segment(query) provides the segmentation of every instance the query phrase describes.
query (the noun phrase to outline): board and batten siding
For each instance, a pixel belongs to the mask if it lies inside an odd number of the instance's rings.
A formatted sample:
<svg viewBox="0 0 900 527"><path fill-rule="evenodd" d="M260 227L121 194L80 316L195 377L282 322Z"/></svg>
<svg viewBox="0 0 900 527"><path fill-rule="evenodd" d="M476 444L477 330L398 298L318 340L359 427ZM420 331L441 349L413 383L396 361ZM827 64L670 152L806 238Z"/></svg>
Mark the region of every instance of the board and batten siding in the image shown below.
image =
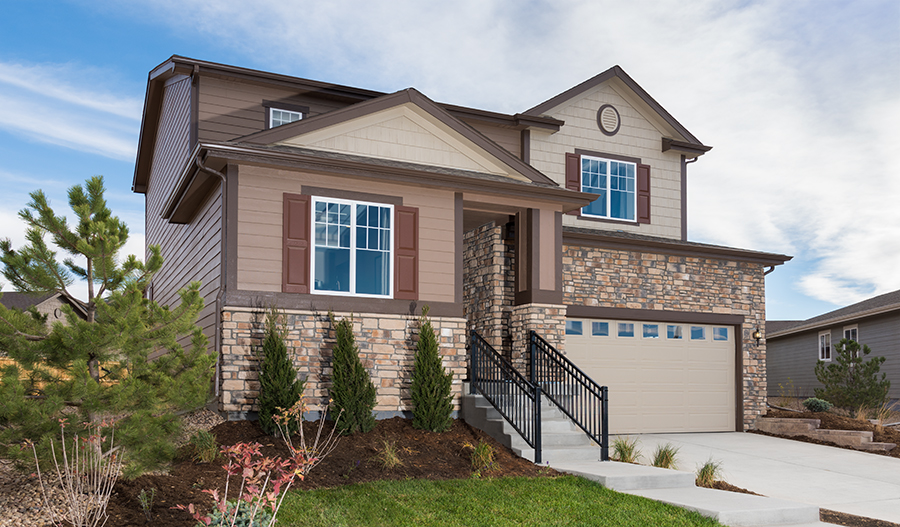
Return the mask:
<svg viewBox="0 0 900 527"><path fill-rule="evenodd" d="M768 340L768 394L770 398L776 398L787 394L789 381L801 397L814 396L814 389L823 387L815 377L814 370L818 357L818 336L821 331L830 330L833 347L840 342L845 327L856 325L858 329L859 343L869 346L872 351L868 358L882 356L886 358L880 370L892 384L888 396L893 399L900 399L900 313L896 312L889 314L870 318L855 322L841 322L829 327Z"/></svg>
<svg viewBox="0 0 900 527"><path fill-rule="evenodd" d="M557 133L533 129L530 135L530 164L565 188L565 154L579 149L636 158L651 166L651 224L632 225L616 222L613 229L681 240L681 155L673 151L661 152L662 133L625 97L610 83L604 83L577 98L547 112L549 116L566 122ZM604 104L612 104L620 113L621 125L617 134L611 137L603 134L597 125L597 111ZM572 215L564 215L564 225L599 229L610 228L610 224L578 218Z"/></svg>
<svg viewBox="0 0 900 527"><path fill-rule="evenodd" d="M282 217L284 193L301 194L304 185L322 188L402 197L404 205L419 208L419 297L422 301L455 302L455 204L453 192L414 186L378 183L377 187L366 181L261 167L241 165L239 171L237 246L237 285L239 290L280 292L282 287Z"/></svg>
<svg viewBox="0 0 900 527"><path fill-rule="evenodd" d="M263 106L263 101L276 101L309 107L307 118L344 107L345 103L317 98L301 94L294 90L268 85L247 83L204 75L199 81L198 136L200 141L227 141L266 129L266 112Z"/></svg>
<svg viewBox="0 0 900 527"><path fill-rule="evenodd" d="M184 75L169 80L164 87L160 121L146 197L146 245L161 245L164 262L162 269L154 276L152 283L153 299L163 305L174 307L180 304L179 291L193 281L200 281L205 304L197 322L209 339L210 350L214 344L216 322L215 301L221 278L221 201L219 188L212 193L189 225L170 224L161 217L162 208L172 192L178 177L188 160L190 153L190 79ZM189 343L189 338L182 339L182 346Z"/></svg>

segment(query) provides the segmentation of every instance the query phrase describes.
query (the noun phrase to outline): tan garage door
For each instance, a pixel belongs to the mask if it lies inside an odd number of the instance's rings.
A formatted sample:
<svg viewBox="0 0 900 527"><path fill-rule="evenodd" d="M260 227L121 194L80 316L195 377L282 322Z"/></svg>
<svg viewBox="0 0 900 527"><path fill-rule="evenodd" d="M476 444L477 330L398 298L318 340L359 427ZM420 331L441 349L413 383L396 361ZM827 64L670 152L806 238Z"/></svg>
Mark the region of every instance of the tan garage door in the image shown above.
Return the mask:
<svg viewBox="0 0 900 527"><path fill-rule="evenodd" d="M718 431L733 431L735 427L735 338L734 327L617 320L567 319L566 353L568 357L599 384L609 386L609 429L611 434Z"/></svg>

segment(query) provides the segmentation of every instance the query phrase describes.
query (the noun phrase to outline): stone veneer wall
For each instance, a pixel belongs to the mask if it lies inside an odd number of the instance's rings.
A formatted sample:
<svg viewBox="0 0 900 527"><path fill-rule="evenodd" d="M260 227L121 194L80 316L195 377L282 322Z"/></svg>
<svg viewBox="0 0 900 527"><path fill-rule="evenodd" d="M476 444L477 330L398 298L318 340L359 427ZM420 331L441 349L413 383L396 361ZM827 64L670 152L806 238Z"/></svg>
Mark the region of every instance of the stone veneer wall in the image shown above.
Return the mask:
<svg viewBox="0 0 900 527"><path fill-rule="evenodd" d="M509 357L511 350L510 317L514 296L513 290L512 263L514 256L514 247L512 242L503 239L503 227L490 223L465 233L464 242L464 311L467 322L467 331L475 330L490 344L501 353Z"/></svg>
<svg viewBox="0 0 900 527"><path fill-rule="evenodd" d="M419 325L418 317L407 315L395 315L335 313L336 318L354 317L354 334L362 362L376 387L377 403L375 410L380 419L401 415L409 416L411 411L410 386ZM222 314L221 391L219 410L227 413L228 419L243 419L254 416L257 409L259 360L256 353L264 337L264 315L258 310L225 307ZM307 380L305 392L310 410L319 411L327 404L331 382L331 355L335 337L328 314L320 312L287 310L288 335L286 342L299 376ZM454 373L452 389L457 410L467 366L465 319L452 317L430 317L436 331L445 368Z"/></svg>
<svg viewBox="0 0 900 527"><path fill-rule="evenodd" d="M744 430L749 429L758 416L766 412L766 350L764 344L757 345L751 334L765 319L765 286L763 265L754 263L577 246L563 245L563 290L564 304L664 311L666 310L739 315L745 317L741 329L742 339Z"/></svg>
<svg viewBox="0 0 900 527"><path fill-rule="evenodd" d="M511 361L517 370L527 375L530 367L529 356L530 331L534 330L551 345L565 355L565 332L566 306L562 305L542 304L526 304L513 307L510 321L512 341L512 348Z"/></svg>

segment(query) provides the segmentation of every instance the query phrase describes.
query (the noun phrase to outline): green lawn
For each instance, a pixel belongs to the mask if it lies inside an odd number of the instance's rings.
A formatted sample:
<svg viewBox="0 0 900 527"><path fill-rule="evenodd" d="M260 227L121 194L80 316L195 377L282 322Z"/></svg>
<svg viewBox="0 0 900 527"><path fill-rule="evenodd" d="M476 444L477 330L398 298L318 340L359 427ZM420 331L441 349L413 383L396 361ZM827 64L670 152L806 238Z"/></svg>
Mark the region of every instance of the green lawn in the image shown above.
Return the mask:
<svg viewBox="0 0 900 527"><path fill-rule="evenodd" d="M642 498L615 492L587 480L572 476L555 478L507 478L430 481L426 480L382 481L330 489L290 492L278 515L278 526L415 526L467 526L601 525L605 527L624 526L720 526L718 522L695 513Z"/></svg>

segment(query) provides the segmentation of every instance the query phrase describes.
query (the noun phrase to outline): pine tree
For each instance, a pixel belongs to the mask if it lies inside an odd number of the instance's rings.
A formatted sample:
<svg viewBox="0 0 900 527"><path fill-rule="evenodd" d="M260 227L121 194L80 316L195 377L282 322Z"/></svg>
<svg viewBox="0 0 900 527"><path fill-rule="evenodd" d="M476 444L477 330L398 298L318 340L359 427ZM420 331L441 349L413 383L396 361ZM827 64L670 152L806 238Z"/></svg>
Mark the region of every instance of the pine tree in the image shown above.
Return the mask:
<svg viewBox="0 0 900 527"><path fill-rule="evenodd" d="M431 322L427 317L428 306L424 306L420 322L419 337L412 376L411 393L413 405L413 427L438 432L447 431L451 426L452 401L451 388L453 374L443 367L438 344Z"/></svg>
<svg viewBox="0 0 900 527"><path fill-rule="evenodd" d="M35 441L40 455L47 456L51 439L59 436L59 419L68 415L67 434L84 432L84 423L111 417L118 418L114 441L127 452L127 474L134 475L171 459L175 452L172 440L181 427L176 412L201 407L208 396L215 357L206 352L207 339L194 323L204 303L196 282L179 291L180 303L173 310L146 299L144 293L163 262L159 246L149 246L146 263L131 255L121 263L117 255L128 239L128 229L106 206L102 176L70 189L67 197L78 223L70 227L64 215L56 216L42 191L35 191L20 216L28 227L25 247L15 251L8 239L0 240L0 260L6 280L16 290L31 294L60 293L87 314L83 319L68 304L62 307L66 323L55 322L50 328L30 315L0 306L0 349L13 363L2 368L0 383L0 458L18 458L29 453L18 448L23 440ZM76 300L69 290L77 278L87 283L87 301ZM70 256L60 262L45 238ZM191 345L185 349L180 342L189 334ZM149 354L163 351L151 361Z"/></svg>
<svg viewBox="0 0 900 527"><path fill-rule="evenodd" d="M285 340L286 332L284 321L284 314L279 312L274 306L266 312L265 327L265 336L261 351L262 359L259 378L260 384L260 392L258 400L260 425L265 432L274 435L280 431L272 417L294 405L299 399L304 387L305 382L298 379L297 372L289 357ZM289 432L298 431L299 423L293 420L289 425Z"/></svg>
<svg viewBox="0 0 900 527"><path fill-rule="evenodd" d="M886 359L881 357L864 358L872 352L868 346L849 339L842 339L834 348L834 362L828 363L818 360L814 370L817 378L825 387L814 389L817 398L827 401L836 406L856 410L862 408L879 408L886 402L891 383L886 378L886 374L882 372L879 380L880 367Z"/></svg>
<svg viewBox="0 0 900 527"><path fill-rule="evenodd" d="M359 431L364 433L373 429L375 425L373 410L376 404L376 389L359 358L357 346L354 339L352 319L343 318L337 323L332 312L328 314L336 333L336 342L333 350L332 365L332 385L331 394L334 410L339 417L335 428L345 436Z"/></svg>

